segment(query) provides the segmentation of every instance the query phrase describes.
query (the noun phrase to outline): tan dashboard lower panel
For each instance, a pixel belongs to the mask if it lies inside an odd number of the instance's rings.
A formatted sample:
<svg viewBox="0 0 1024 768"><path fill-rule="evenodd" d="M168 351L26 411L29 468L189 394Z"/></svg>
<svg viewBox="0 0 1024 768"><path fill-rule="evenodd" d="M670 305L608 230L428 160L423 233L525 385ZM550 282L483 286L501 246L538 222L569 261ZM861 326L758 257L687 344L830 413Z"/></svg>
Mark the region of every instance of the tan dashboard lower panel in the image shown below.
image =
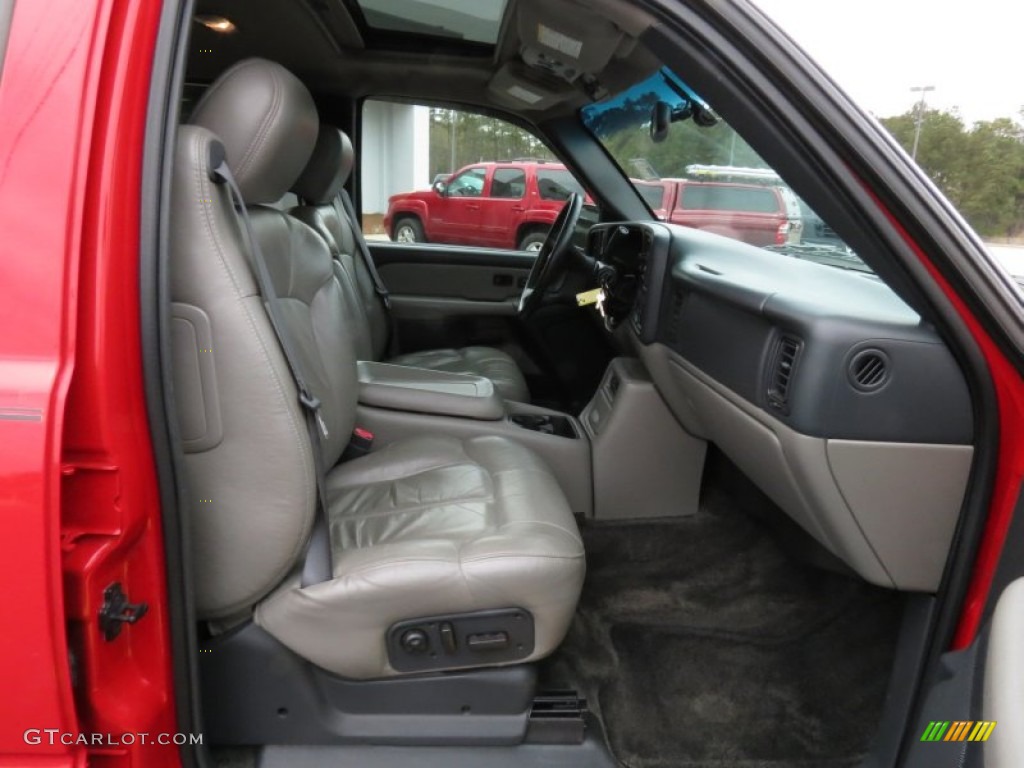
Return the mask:
<svg viewBox="0 0 1024 768"><path fill-rule="evenodd" d="M637 350L677 418L688 431L711 440L775 502L816 539L868 581L889 588L930 592L937 590L964 495L973 454L973 446L866 442L811 437L797 432L717 382L660 343L648 346L636 343Z"/></svg>

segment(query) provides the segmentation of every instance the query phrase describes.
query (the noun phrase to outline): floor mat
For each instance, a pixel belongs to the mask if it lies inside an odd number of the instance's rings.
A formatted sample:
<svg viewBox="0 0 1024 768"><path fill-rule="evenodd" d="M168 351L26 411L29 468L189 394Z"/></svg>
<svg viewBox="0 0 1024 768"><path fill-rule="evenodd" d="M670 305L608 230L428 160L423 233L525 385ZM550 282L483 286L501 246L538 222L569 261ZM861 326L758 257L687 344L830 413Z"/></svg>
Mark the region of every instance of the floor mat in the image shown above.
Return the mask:
<svg viewBox="0 0 1024 768"><path fill-rule="evenodd" d="M680 521L590 527L584 532L588 549L588 575L576 620L562 648L542 672L546 684L566 683L580 689L603 719L613 752L629 768L810 767L834 768L856 765L877 725L889 673L901 608L899 595L852 578L804 565L782 552L762 524L728 509L728 499L712 499L696 517Z"/></svg>

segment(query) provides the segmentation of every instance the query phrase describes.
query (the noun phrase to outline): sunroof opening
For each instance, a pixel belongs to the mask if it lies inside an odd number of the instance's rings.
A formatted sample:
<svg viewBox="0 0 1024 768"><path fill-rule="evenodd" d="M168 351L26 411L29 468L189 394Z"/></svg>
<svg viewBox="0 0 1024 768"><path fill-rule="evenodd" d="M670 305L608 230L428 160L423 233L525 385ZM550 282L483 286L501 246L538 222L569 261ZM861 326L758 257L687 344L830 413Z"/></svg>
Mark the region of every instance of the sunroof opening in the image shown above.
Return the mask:
<svg viewBox="0 0 1024 768"><path fill-rule="evenodd" d="M492 45L496 43L507 0L357 0L370 29L460 40Z"/></svg>

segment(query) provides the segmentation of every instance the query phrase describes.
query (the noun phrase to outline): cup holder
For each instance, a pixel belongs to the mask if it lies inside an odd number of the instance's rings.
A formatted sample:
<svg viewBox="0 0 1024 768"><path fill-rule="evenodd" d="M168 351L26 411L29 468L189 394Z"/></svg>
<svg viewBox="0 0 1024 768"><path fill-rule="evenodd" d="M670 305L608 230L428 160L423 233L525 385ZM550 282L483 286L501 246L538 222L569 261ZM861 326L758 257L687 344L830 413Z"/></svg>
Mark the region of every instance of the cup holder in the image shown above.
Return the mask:
<svg viewBox="0 0 1024 768"><path fill-rule="evenodd" d="M514 413L509 416L510 420L520 427L545 434L569 438L577 438L577 434L568 417L560 415L556 415L521 413Z"/></svg>

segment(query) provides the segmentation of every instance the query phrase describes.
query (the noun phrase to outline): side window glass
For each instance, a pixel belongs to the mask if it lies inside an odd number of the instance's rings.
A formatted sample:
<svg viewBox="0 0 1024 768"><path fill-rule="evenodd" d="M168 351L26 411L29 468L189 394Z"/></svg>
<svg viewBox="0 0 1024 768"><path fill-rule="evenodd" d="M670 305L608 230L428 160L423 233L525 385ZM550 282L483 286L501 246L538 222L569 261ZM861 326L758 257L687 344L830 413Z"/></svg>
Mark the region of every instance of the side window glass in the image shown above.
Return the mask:
<svg viewBox="0 0 1024 768"><path fill-rule="evenodd" d="M496 198L519 199L524 196L526 185L526 174L523 169L511 168L497 168L494 173L492 181L490 196Z"/></svg>
<svg viewBox="0 0 1024 768"><path fill-rule="evenodd" d="M538 170L537 175L538 192L543 200L564 201L574 192L582 194L584 190L568 170L542 168Z"/></svg>
<svg viewBox="0 0 1024 768"><path fill-rule="evenodd" d="M457 175L445 184L446 195L456 197L478 197L482 195L487 170L483 168L471 168Z"/></svg>
<svg viewBox="0 0 1024 768"><path fill-rule="evenodd" d="M582 190L582 186L537 136L513 123L495 117L462 110L369 99L363 103L357 151L362 227L369 240L397 241L439 248L452 245L513 250L537 250L570 193ZM597 221L597 211L590 207L583 221Z"/></svg>

